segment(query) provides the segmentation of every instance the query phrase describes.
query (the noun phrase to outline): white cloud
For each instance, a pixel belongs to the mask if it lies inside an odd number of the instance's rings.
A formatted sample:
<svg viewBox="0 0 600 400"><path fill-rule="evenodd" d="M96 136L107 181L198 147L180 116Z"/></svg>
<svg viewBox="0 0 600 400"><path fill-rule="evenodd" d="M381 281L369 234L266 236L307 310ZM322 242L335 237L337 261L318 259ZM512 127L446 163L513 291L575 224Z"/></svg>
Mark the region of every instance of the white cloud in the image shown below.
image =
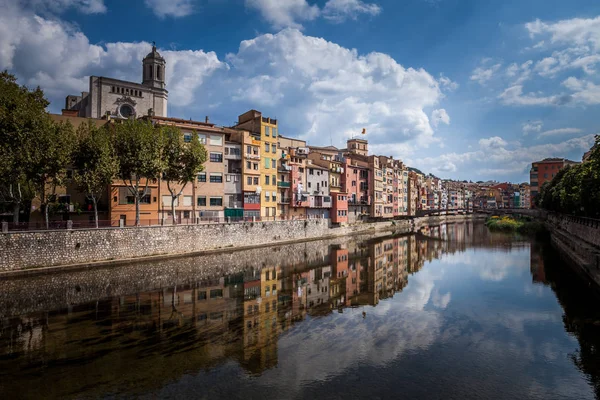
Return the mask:
<svg viewBox="0 0 600 400"><path fill-rule="evenodd" d="M449 125L450 123L450 118L445 109L437 109L432 111L431 118L434 128L437 128L440 123L445 123L443 124Z"/></svg>
<svg viewBox="0 0 600 400"><path fill-rule="evenodd" d="M502 64L495 64L489 68L481 67L477 67L473 72L469 80L475 81L482 85L483 85L491 79L492 79L493 75L498 71Z"/></svg>
<svg viewBox="0 0 600 400"><path fill-rule="evenodd" d="M582 130L577 128L559 128L561 129L556 129L545 131L539 134L537 138L556 136L567 134L571 134L580 133L582 132Z"/></svg>
<svg viewBox="0 0 600 400"><path fill-rule="evenodd" d="M581 80L573 77L570 77L561 84L574 92L572 95L573 100L577 103L580 103L586 105L593 105L600 104L600 85L597 85L592 82L585 80Z"/></svg>
<svg viewBox="0 0 600 400"><path fill-rule="evenodd" d="M447 123L450 119L439 106L445 85L423 69L404 67L388 55L380 53L362 54L323 39L304 35L296 29L287 29L275 34L266 34L241 42L239 49L221 61L214 52L199 50L159 50L167 61L166 78L169 95L169 116L203 118L207 109L213 113L212 118L215 122L230 125L237 115L253 107L282 121L282 132L309 140L315 145L333 142L336 146L344 146L347 138L366 127L372 149L383 149L381 153L407 158L417 149L438 142L429 116L432 110L439 109L440 122ZM51 111L59 111L67 94L75 94L87 90L90 74L140 82L141 78L141 59L150 51L150 44L143 42L131 43L121 42L99 45L91 44L86 36L75 28L56 19L47 19L17 7L8 7L0 17L0 69L8 68L18 76L20 82L31 86L40 85L51 101Z"/></svg>
<svg viewBox="0 0 600 400"><path fill-rule="evenodd" d="M508 144L507 143L503 138L496 136L495 137L485 138L480 139L478 143L482 148L487 149L495 149L504 147Z"/></svg>
<svg viewBox="0 0 600 400"><path fill-rule="evenodd" d="M33 9L38 12L62 13L71 8L74 8L80 12L86 14L92 14L105 13L107 10L104 0L15 0L11 2L15 5L20 4L21 7Z"/></svg>
<svg viewBox="0 0 600 400"><path fill-rule="evenodd" d="M380 53L371 53L364 55L320 38L306 36L296 30L287 29L274 35L268 34L242 42L237 53L227 56L232 68L238 78L234 80L239 100L259 101L258 106L272 106L282 113L287 123L298 128L304 138L316 143L328 141L331 133L335 145L344 145L347 138L363 128L367 129L369 141L374 145L404 143L412 140L416 146L426 146L434 141L434 132L425 109L436 105L443 97L439 82L423 69L405 68L388 55ZM254 97L256 81L252 79L259 71L264 81L261 85L264 91L258 98Z"/></svg>
<svg viewBox="0 0 600 400"><path fill-rule="evenodd" d="M596 50L600 50L600 16L592 19L577 18L559 21L554 23L549 23L543 22L538 19L532 22L524 24L532 39L542 35L549 36L552 43L557 44L577 45L581 46L590 45Z"/></svg>
<svg viewBox="0 0 600 400"><path fill-rule="evenodd" d="M473 170L484 179L502 177L519 179L530 167L532 161L550 157L568 157L571 153L576 160L595 143L595 134L590 134L557 143L549 143L524 147L517 144L510 145L504 140L498 137L480 140L480 149L463 153L449 153L434 157L419 158L414 160L414 165L424 170L432 170L451 163L461 170ZM449 177L453 174L444 174ZM481 168L483 164L486 168Z"/></svg>
<svg viewBox="0 0 600 400"><path fill-rule="evenodd" d="M453 91L459 88L459 84L453 81L441 74L440 73L439 81L442 87L446 88L450 91Z"/></svg>
<svg viewBox="0 0 600 400"><path fill-rule="evenodd" d="M320 16L332 22L339 23L349 19L356 20L361 15L366 15L375 16L381 13L382 9L379 5L372 3L367 3L361 0L328 0L322 9L315 5L309 4L307 0L244 0L247 7L259 11L263 17L274 29L289 28L302 29L302 22L314 20Z"/></svg>
<svg viewBox="0 0 600 400"><path fill-rule="evenodd" d="M359 0L329 0L325 5L322 11L324 18L337 22L341 22L347 19L352 19L356 20L360 14L364 14L374 16L380 14L381 10L381 7L375 4L369 4Z"/></svg>
<svg viewBox="0 0 600 400"><path fill-rule="evenodd" d="M501 94L497 97L505 104L510 105L545 106L554 105L563 105L572 101L574 99L569 95L562 95L542 96L536 93L530 93L523 95L523 85L516 85L508 88Z"/></svg>
<svg viewBox="0 0 600 400"><path fill-rule="evenodd" d="M311 5L305 0L245 0L245 6L258 10L266 21L270 23L275 29L290 27L300 29L303 27L299 21L310 21L316 19L320 14L320 9L315 5Z"/></svg>
<svg viewBox="0 0 600 400"><path fill-rule="evenodd" d="M531 122L524 123L522 126L522 130L524 135L527 135L532 132L540 132L543 126L543 122L541 121L529 121Z"/></svg>
<svg viewBox="0 0 600 400"><path fill-rule="evenodd" d="M155 15L161 18L168 17L182 17L190 15L194 12L193 0L144 0L146 5L153 11Z"/></svg>
<svg viewBox="0 0 600 400"><path fill-rule="evenodd" d="M143 42L131 43L108 43L103 46L91 44L85 35L57 19L49 19L34 15L31 11L8 6L0 16L0 69L7 68L17 73L21 83L31 86L41 86L53 103L54 109L62 104L67 94L79 93L88 89L89 75L102 75L132 81L141 81L141 59L149 52L151 45ZM217 59L215 52L205 52L201 50L190 51L161 51L168 64L166 77L170 93L169 100L172 105L187 105L193 103L193 94L202 84L205 77L210 75L216 70L227 66Z"/></svg>

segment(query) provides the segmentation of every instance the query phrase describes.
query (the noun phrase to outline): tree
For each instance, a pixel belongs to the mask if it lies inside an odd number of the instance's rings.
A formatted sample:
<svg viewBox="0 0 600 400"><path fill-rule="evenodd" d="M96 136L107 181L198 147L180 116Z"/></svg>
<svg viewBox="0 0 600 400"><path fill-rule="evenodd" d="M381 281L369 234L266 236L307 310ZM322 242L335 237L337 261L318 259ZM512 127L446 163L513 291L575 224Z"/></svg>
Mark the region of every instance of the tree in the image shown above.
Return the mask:
<svg viewBox="0 0 600 400"><path fill-rule="evenodd" d="M172 127L162 127L163 133L162 135L164 139L163 156L165 163L163 174L163 178L166 182L171 196L171 207L173 219L173 224L176 224L175 207L175 202L184 190L188 183L193 182L199 172L203 171L203 165L206 161L207 155L205 148L198 140L193 140L189 143L184 143L182 132L178 128Z"/></svg>
<svg viewBox="0 0 600 400"><path fill-rule="evenodd" d="M19 222L19 213L24 204L33 197L33 193L26 181L26 170L30 167L27 153L23 151L31 140L42 135L46 127L50 122L50 118L45 109L49 103L45 98L42 90L38 88L31 90L24 86L19 86L15 77L4 70L0 75L0 203L12 205L13 209L13 222Z"/></svg>
<svg viewBox="0 0 600 400"><path fill-rule="evenodd" d="M56 123L48 118L37 137L28 136L24 142L24 146L20 151L24 156L28 163L25 173L25 177L32 185L36 197L40 199L41 207L44 213L46 229L49 229L49 204L56 192L56 188L64 184L66 176L66 168L71 165L76 142L75 132L70 122L62 123Z"/></svg>
<svg viewBox="0 0 600 400"><path fill-rule="evenodd" d="M119 165L110 129L106 126L99 128L90 119L87 124L82 124L77 131L78 142L73 159L73 164L74 170L73 179L81 191L85 193L87 197L93 203L95 227L98 228L98 209L97 204L106 189L117 175L119 171Z"/></svg>
<svg viewBox="0 0 600 400"><path fill-rule="evenodd" d="M162 153L162 139L161 130L156 128L148 121L130 119L122 123L115 124L115 148L119 164L118 177L124 181L134 199L136 214L135 224L139 227L140 217L140 203L143 197L146 196L150 180L157 179L163 169Z"/></svg>

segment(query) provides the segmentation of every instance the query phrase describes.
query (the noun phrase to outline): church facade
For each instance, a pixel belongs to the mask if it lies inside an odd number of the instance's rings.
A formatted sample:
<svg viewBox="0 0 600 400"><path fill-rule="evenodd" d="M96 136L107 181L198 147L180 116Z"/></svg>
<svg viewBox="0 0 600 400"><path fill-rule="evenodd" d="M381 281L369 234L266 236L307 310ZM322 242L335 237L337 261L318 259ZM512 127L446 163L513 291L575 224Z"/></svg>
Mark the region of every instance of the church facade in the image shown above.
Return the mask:
<svg viewBox="0 0 600 400"><path fill-rule="evenodd" d="M148 115L152 116L167 117L167 109L168 95L165 82L165 71L166 63L153 44L152 51L142 60L142 83L130 82L106 77L90 76L89 91L79 95L70 95L66 97L65 107L62 114L88 118L123 119Z"/></svg>

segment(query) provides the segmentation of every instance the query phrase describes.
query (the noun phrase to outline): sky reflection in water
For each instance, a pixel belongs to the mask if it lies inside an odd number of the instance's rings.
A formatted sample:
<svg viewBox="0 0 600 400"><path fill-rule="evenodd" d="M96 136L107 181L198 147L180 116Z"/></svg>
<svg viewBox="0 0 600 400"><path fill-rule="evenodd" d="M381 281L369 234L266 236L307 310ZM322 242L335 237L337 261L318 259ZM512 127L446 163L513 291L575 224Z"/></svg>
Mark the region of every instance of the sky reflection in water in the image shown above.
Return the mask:
<svg viewBox="0 0 600 400"><path fill-rule="evenodd" d="M594 398L598 356L594 354L597 313L587 307L593 299L544 242L489 234L482 225L460 224L424 231L424 235L365 240L361 238L305 244L302 262L289 255L302 251L298 246L281 248L279 259L251 262L235 273L198 277L193 268L153 266L165 271L159 282L174 282L170 288L149 283L146 291L134 291L56 309L35 309L35 300L18 298L32 278L0 282L12 297L4 296L0 342L0 397L84 397L259 398L535 398ZM127 291L126 272L110 270L103 275L114 290ZM64 283L40 296L54 296L59 305L78 277L64 276ZM78 285L84 294L96 295L92 286ZM21 308L29 311L27 315L8 316ZM81 283L100 278L81 276Z"/></svg>

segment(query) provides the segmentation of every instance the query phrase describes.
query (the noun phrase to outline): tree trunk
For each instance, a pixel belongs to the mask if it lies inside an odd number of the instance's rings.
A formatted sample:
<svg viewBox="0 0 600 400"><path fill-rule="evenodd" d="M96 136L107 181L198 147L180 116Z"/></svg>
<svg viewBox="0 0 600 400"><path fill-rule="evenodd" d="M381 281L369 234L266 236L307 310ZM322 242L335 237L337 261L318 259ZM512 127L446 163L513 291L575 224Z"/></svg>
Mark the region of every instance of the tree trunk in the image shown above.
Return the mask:
<svg viewBox="0 0 600 400"><path fill-rule="evenodd" d="M135 196L135 205L136 213L135 222L135 226L140 226L140 203L141 197L139 191L139 178L136 177Z"/></svg>
<svg viewBox="0 0 600 400"><path fill-rule="evenodd" d="M92 199L94 210L95 228L99 228L98 218L97 201L95 196L92 196Z"/></svg>
<svg viewBox="0 0 600 400"><path fill-rule="evenodd" d="M173 225L176 225L177 223L175 213L175 202L176 198L172 193L171 206L173 221Z"/></svg>
<svg viewBox="0 0 600 400"><path fill-rule="evenodd" d="M19 218L20 206L19 202L14 202L13 207L13 223L17 223L19 222Z"/></svg>
<svg viewBox="0 0 600 400"><path fill-rule="evenodd" d="M49 206L46 201L46 203L42 206L44 206L44 214L45 220L46 230L49 230L49 209L48 211Z"/></svg>

